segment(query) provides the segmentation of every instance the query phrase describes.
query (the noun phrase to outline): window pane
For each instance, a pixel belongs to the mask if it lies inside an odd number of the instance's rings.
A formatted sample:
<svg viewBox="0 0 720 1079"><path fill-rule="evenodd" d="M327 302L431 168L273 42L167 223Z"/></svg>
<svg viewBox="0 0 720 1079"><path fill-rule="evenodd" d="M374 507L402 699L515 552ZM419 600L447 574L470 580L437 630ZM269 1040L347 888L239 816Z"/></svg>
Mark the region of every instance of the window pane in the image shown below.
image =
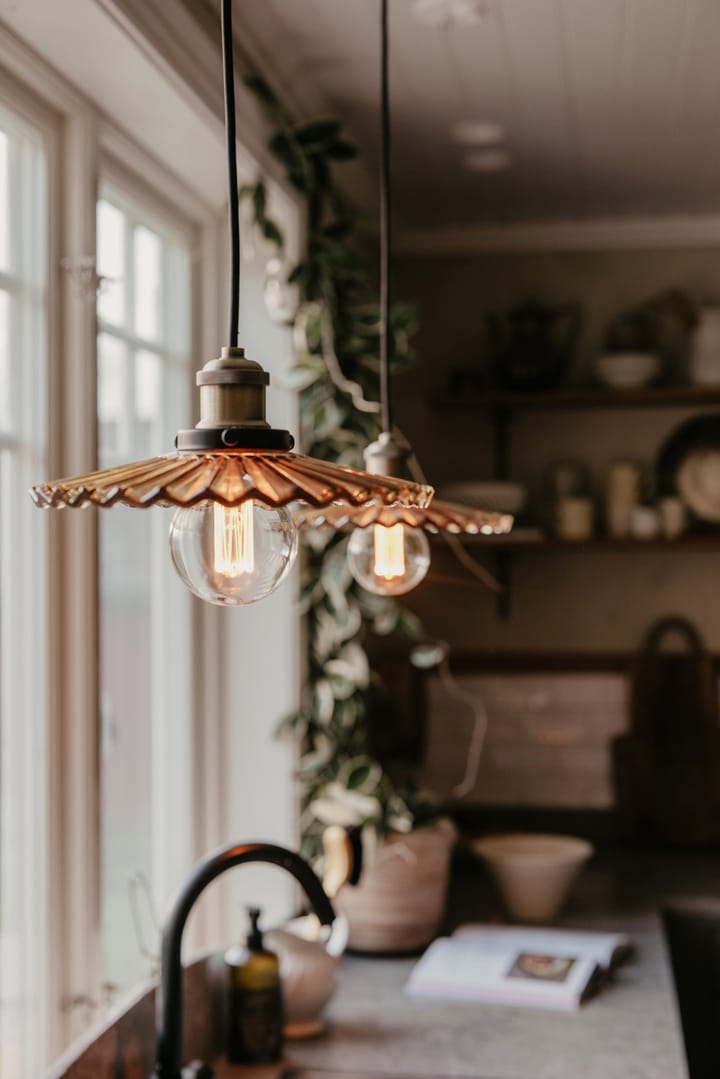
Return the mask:
<svg viewBox="0 0 720 1079"><path fill-rule="evenodd" d="M128 370L127 349L124 342L106 333L101 333L98 338L98 427L99 451L102 459L109 464L118 462L129 441L127 434L129 426L127 382Z"/></svg>
<svg viewBox="0 0 720 1079"><path fill-rule="evenodd" d="M123 212L104 199L98 203L97 214L97 273L103 278L98 299L98 313L99 317L113 324L122 324L125 318L126 301L125 292L125 236L126 220Z"/></svg>
<svg viewBox="0 0 720 1079"><path fill-rule="evenodd" d="M101 837L102 933L104 980L125 990L148 974L148 965L137 949L129 902L129 881L139 872L152 879L151 777L152 773L151 654L148 600L151 593L151 511L142 512L116 506L111 515L100 514L100 600L102 755Z"/></svg>
<svg viewBox="0 0 720 1079"><path fill-rule="evenodd" d="M139 349L135 354L134 384L135 450L139 457L151 456L153 451L152 447L157 445L163 448L162 444L164 432L158 422L161 418L162 386L162 358L156 353Z"/></svg>
<svg viewBox="0 0 720 1079"><path fill-rule="evenodd" d="M136 354L135 371L135 411L138 419L144 421L154 421L160 417L161 401L161 357L156 353L145 350L138 350Z"/></svg>
<svg viewBox="0 0 720 1079"><path fill-rule="evenodd" d="M160 301L161 244L158 235L141 225L134 230L134 297L135 333L140 337L150 340L157 340L161 319Z"/></svg>
<svg viewBox="0 0 720 1079"><path fill-rule="evenodd" d="M6 291L0 290L0 427L3 431L8 429L10 421L10 400L9 357L10 352L9 339L10 327L9 323L10 315L10 297Z"/></svg>
<svg viewBox="0 0 720 1079"><path fill-rule="evenodd" d="M0 269L7 270L9 266L9 213L8 136L0 130Z"/></svg>
<svg viewBox="0 0 720 1079"><path fill-rule="evenodd" d="M149 975L150 964L139 943L129 894L138 880L151 891L153 907L160 912L190 863L190 639L190 597L173 573L167 552L168 515L157 507L145 512L118 508L99 516L100 572L100 672L102 725L101 792L101 881L102 953L104 981L124 992ZM98 343L98 410L101 468L169 451L175 430L186 425L190 330L178 336L177 325L188 325L173 313L190 309L189 275L177 272L176 261L186 265L189 253L143 224L143 205L127 202L123 192L117 198L130 207L118 227L124 238L127 263L132 269L131 303L118 330L106 324ZM138 897L144 940L150 947L157 945L144 896ZM174 338L163 338L162 306L168 306ZM129 334L156 342L157 348L133 348ZM139 224L127 228L128 217Z"/></svg>

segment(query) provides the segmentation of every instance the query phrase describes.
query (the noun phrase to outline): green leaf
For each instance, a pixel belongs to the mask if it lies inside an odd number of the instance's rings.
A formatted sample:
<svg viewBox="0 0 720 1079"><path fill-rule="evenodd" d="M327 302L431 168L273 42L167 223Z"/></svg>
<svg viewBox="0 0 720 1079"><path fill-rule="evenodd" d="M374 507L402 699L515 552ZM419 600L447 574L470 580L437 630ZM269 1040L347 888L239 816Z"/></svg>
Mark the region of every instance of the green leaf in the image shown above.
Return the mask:
<svg viewBox="0 0 720 1079"><path fill-rule="evenodd" d="M262 233L266 240L280 248L284 246L284 238L282 233L278 226L271 220L265 219L262 228Z"/></svg>
<svg viewBox="0 0 720 1079"><path fill-rule="evenodd" d="M344 139L337 139L328 146L327 151L328 155L335 160L340 161L352 160L358 156L358 148L352 143Z"/></svg>
<svg viewBox="0 0 720 1079"><path fill-rule="evenodd" d="M297 172L304 180L305 174L305 160L301 151L294 140L289 137L285 132L280 131L275 133L268 141L268 147L271 152L286 168L290 172Z"/></svg>
<svg viewBox="0 0 720 1079"><path fill-rule="evenodd" d="M312 147L327 148L329 144L337 140L341 127L340 123L331 119L324 119L315 121L296 127L293 133L298 143L304 147Z"/></svg>
<svg viewBox="0 0 720 1079"><path fill-rule="evenodd" d="M343 763L337 773L337 782L352 790L356 790L365 794L378 796L382 789L383 774L381 765L370 756L364 755L356 758L351 758Z"/></svg>
<svg viewBox="0 0 720 1079"><path fill-rule="evenodd" d="M290 273L287 279L289 284L298 284L302 282L306 267L304 262L299 262Z"/></svg>
<svg viewBox="0 0 720 1079"><path fill-rule="evenodd" d="M291 184L303 195L311 195L315 187L312 175L310 171L298 166L287 167L287 177Z"/></svg>
<svg viewBox="0 0 720 1079"><path fill-rule="evenodd" d="M264 220L266 201L266 190L263 182L258 182L254 188L252 196L253 206L256 217L260 222Z"/></svg>
<svg viewBox="0 0 720 1079"><path fill-rule="evenodd" d="M331 687L335 701L344 701L351 697L356 688L353 682L337 671L338 661L329 661L325 665L325 670L327 681Z"/></svg>
<svg viewBox="0 0 720 1079"><path fill-rule="evenodd" d="M313 712L315 720L322 726L326 726L332 718L335 698L330 684L328 680L321 678L315 683L312 700Z"/></svg>
<svg viewBox="0 0 720 1079"><path fill-rule="evenodd" d="M352 222L346 218L338 218L322 227L322 237L333 239L344 239L348 237L352 230Z"/></svg>
<svg viewBox="0 0 720 1079"><path fill-rule="evenodd" d="M243 80L245 84L263 104L274 107L278 105L278 101L274 93L267 82L260 76L254 73L245 76Z"/></svg>

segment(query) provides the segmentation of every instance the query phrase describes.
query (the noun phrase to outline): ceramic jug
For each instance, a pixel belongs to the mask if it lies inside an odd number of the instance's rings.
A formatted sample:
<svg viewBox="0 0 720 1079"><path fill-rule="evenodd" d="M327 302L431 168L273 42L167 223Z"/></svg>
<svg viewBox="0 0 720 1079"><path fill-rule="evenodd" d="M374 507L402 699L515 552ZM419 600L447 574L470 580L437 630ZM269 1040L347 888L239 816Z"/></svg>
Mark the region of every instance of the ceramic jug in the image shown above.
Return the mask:
<svg viewBox="0 0 720 1079"><path fill-rule="evenodd" d="M580 306L576 304L548 306L532 301L526 301L503 314L491 313L487 316L487 327L493 373L498 384L508 389L522 391L550 389L562 382L581 326L582 314Z"/></svg>
<svg viewBox="0 0 720 1079"><path fill-rule="evenodd" d="M700 312L699 322L694 332L691 343L689 373L691 381L697 384L712 385L720 385L720 307L703 307Z"/></svg>

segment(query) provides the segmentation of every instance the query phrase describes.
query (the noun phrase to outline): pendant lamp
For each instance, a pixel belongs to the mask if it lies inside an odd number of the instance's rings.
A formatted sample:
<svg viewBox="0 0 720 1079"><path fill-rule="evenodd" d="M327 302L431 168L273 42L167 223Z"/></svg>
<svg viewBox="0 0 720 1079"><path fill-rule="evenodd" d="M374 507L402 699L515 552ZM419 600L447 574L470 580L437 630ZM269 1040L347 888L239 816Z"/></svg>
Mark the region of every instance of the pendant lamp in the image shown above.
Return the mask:
<svg viewBox="0 0 720 1079"><path fill-rule="evenodd" d="M348 547L348 565L353 576L362 587L375 594L393 596L408 593L425 578L430 564L430 549L425 531L452 535L505 534L512 528L513 518L509 514L495 513L434 499L431 504L410 506L330 507L319 511L305 510L298 519L306 527L329 525L334 527L355 526ZM382 427L378 440L367 447L364 454L366 469L388 479L402 475L411 451L404 439L398 438L393 429L390 381L390 268L391 257L390 128L388 53L388 0L380 0L381 26L381 150L380 188L380 408Z"/></svg>
<svg viewBox="0 0 720 1079"><path fill-rule="evenodd" d="M266 419L265 397L270 375L238 347L239 231L231 0L222 0L222 40L228 168L231 269L229 343L219 358L208 361L196 376L200 392L200 420L194 429L177 432L174 453L122 466L37 485L30 490L35 503L42 508L81 507L90 504L105 508L120 504L140 509L155 505L176 507L169 535L171 557L178 574L191 591L205 601L226 606L246 605L269 595L287 575L297 553L297 530L287 505L300 501L317 508L337 503L366 508L426 506L434 494L431 487L383 475L346 468L293 453L294 438L288 431L272 428Z"/></svg>

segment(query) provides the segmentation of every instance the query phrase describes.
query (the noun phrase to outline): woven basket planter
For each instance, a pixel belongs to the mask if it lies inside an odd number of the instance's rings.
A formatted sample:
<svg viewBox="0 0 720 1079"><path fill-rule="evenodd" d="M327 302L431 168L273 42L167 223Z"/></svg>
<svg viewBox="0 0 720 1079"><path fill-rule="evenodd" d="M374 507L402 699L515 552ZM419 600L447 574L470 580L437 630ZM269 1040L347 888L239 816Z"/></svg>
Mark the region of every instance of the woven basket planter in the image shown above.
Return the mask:
<svg viewBox="0 0 720 1079"><path fill-rule="evenodd" d="M349 926L348 946L355 951L381 953L409 953L425 947L436 935L444 912L451 854L457 833L454 825L449 819L442 819L432 826L422 827L406 834L393 834L386 836L372 865L364 867L358 885L344 885L333 902L337 910L346 916Z"/></svg>

